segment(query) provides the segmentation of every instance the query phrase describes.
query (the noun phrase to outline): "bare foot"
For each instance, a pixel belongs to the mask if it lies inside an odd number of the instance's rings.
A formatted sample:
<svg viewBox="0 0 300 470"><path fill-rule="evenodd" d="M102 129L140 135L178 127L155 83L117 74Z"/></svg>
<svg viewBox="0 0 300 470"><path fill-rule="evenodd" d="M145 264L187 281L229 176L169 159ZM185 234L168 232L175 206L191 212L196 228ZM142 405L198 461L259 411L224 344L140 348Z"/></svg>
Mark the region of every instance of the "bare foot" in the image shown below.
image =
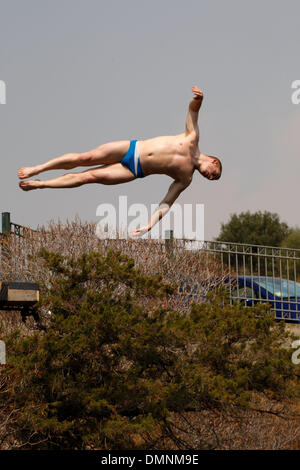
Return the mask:
<svg viewBox="0 0 300 470"><path fill-rule="evenodd" d="M39 172L36 167L23 167L18 171L18 175L19 179L23 179L26 178L31 177L39 173Z"/></svg>
<svg viewBox="0 0 300 470"><path fill-rule="evenodd" d="M23 181L19 183L19 186L22 190L27 191L33 190L38 188L41 187L40 182L40 180L29 180L27 181Z"/></svg>

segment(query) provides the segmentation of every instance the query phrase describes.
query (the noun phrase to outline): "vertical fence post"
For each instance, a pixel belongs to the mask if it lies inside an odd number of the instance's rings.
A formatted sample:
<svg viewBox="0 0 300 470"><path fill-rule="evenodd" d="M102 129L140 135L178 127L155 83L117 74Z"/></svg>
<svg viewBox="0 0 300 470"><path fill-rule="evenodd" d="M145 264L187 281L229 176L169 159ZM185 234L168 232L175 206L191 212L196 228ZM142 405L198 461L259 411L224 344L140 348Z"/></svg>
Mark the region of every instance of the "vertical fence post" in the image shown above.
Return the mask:
<svg viewBox="0 0 300 470"><path fill-rule="evenodd" d="M11 214L8 212L3 212L2 215L2 224L1 245L1 253L2 261L6 260L4 261L8 262L10 260L11 254L9 239L9 236L11 232ZM1 276L3 274L1 269Z"/></svg>
<svg viewBox="0 0 300 470"><path fill-rule="evenodd" d="M4 342L5 341L0 340L0 365L2 365L6 364L6 346Z"/></svg>
<svg viewBox="0 0 300 470"><path fill-rule="evenodd" d="M165 244L167 253L171 256L173 255L174 247L174 234L173 230L166 230L165 233Z"/></svg>
<svg viewBox="0 0 300 470"><path fill-rule="evenodd" d="M9 235L11 231L11 214L8 212L3 212L2 215L2 234L5 235Z"/></svg>

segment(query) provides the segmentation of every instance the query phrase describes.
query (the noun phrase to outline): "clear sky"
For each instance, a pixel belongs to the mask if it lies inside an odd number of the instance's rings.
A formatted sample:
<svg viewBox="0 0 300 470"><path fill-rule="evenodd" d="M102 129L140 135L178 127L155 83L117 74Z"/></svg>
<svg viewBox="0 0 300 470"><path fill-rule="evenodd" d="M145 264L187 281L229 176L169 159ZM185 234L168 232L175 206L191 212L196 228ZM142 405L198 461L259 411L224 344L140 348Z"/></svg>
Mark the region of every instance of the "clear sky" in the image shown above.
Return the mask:
<svg viewBox="0 0 300 470"><path fill-rule="evenodd" d="M117 204L119 195L127 195L129 204L139 202L149 205L159 202L165 194L171 181L170 177L157 175L118 186L91 185L69 190L48 190L25 193L18 188L17 171L21 166L37 164L64 153L85 151L111 140L140 139L183 132L192 85L198 85L205 94L200 116L200 151L219 156L223 163L223 178L217 182L206 181L199 173L195 174L192 184L180 197L179 203L205 203L205 239L218 235L221 222L227 221L230 214L243 211L267 210L278 213L282 220L293 226L300 225L298 205L300 154L300 107L291 102L291 83L300 78L299 60L300 46L300 0L226 0L109 0L0 0L0 80L6 81L7 103L0 107L1 210L10 211L15 222L33 227L55 220L73 219L77 213L82 220L97 221L96 208L101 202ZM41 177L48 178L64 172L50 172Z"/></svg>

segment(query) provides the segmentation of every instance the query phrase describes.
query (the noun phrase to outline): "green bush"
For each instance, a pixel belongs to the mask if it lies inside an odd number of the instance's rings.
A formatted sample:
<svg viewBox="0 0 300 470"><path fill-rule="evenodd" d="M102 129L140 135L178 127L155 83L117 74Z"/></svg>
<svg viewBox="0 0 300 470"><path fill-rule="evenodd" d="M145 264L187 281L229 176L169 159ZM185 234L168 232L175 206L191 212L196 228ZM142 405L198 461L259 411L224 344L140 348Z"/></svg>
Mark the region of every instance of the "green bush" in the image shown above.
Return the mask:
<svg viewBox="0 0 300 470"><path fill-rule="evenodd" d="M10 447L19 446L42 449L149 449L156 445L163 434L176 443L176 433L169 418L172 412L181 413L188 410L198 411L234 407L238 409L258 409L264 413L265 400L279 401L297 397L298 390L296 368L291 361L291 351L281 346L288 339L283 324L274 322L272 315L261 305L254 311L241 305L232 306L225 302L223 292L211 294L206 302L193 306L188 316L163 307L163 301L174 294L173 287L165 283L160 276L146 276L137 271L132 260L118 252L109 252L106 257L96 252L76 258L67 258L44 250L41 254L51 274L51 285L43 286L40 312L42 324L48 310L52 314L45 328L24 339L16 332L7 340L8 364L2 371L3 383L0 396L0 410L5 410L7 418L3 440L8 439ZM203 448L210 448L210 442L204 442Z"/></svg>

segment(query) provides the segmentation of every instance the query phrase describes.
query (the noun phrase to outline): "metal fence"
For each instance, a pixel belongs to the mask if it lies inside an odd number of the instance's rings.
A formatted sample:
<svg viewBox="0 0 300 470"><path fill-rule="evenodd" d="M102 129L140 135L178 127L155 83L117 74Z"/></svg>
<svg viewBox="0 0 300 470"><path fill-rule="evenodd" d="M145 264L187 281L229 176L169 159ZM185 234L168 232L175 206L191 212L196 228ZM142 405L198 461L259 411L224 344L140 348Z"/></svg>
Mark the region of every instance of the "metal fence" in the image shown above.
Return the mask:
<svg viewBox="0 0 300 470"><path fill-rule="evenodd" d="M247 306L254 306L260 303L267 303L274 312L275 318L300 323L300 281L300 249L283 248L257 245L251 245L238 243L203 241L197 248L194 241L186 240L180 242L171 239L168 243L172 245L172 250L182 249L187 246L189 250L196 250L208 259L213 260L212 264L220 266L222 282L228 289L231 303L240 302ZM191 282L189 287L192 295L197 299L197 295L201 290L201 282Z"/></svg>
<svg viewBox="0 0 300 470"><path fill-rule="evenodd" d="M2 228L1 239L6 236L10 234L17 235L15 236L21 237L30 232L31 233L36 233L38 232L28 227L23 226L11 221L11 214L8 212L3 212L2 215Z"/></svg>

